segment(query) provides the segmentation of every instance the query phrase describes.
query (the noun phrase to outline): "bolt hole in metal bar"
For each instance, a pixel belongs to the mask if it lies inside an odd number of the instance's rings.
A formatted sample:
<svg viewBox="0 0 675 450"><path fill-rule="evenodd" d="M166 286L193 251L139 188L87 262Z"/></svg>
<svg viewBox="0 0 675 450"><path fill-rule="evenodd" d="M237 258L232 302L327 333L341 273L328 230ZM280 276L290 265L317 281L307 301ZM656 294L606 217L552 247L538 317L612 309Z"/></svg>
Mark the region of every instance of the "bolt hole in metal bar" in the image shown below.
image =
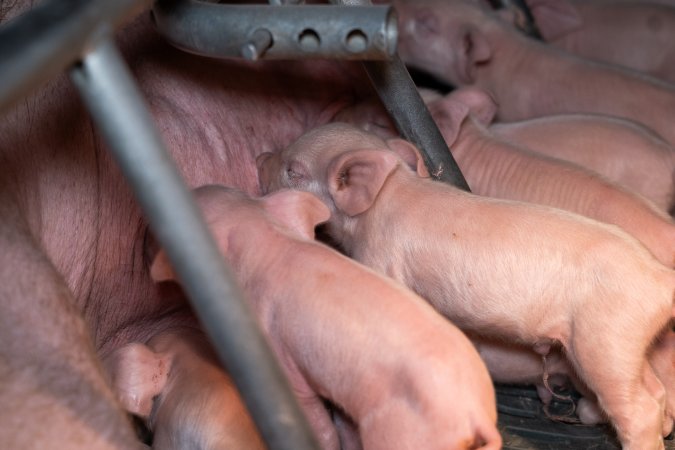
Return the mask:
<svg viewBox="0 0 675 450"><path fill-rule="evenodd" d="M234 282L190 194L164 147L142 100L142 96L110 37L111 24L128 16L144 3L124 0L71 1L53 0L41 4L37 12L40 16L36 24L33 10L0 28L0 43L12 42L11 53L0 53L0 77L3 81L0 109L5 109L21 98L14 90L25 96L33 89L66 68L112 153L130 184L157 237L166 250L177 273L222 362L228 369L269 448L282 450L319 449L318 445L253 317ZM25 73L31 83L24 83L19 75ZM69 3L70 8L64 8L62 3Z"/></svg>
<svg viewBox="0 0 675 450"><path fill-rule="evenodd" d="M316 53L321 46L321 39L318 33L314 29L307 28L300 33L298 37L298 43L300 47L304 52L311 53Z"/></svg>

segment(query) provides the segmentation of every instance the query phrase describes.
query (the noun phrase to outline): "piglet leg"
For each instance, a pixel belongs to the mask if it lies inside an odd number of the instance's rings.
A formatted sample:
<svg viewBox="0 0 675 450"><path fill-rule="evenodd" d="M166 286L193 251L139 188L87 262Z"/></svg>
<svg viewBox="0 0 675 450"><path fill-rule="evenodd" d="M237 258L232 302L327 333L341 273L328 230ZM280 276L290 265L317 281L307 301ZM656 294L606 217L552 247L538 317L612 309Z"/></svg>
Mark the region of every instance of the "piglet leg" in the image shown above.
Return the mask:
<svg viewBox="0 0 675 450"><path fill-rule="evenodd" d="M615 426L624 450L648 450L665 448L662 439L664 409L662 392L663 388L645 358L651 338L649 329L633 329L627 334L617 315L608 314L607 323L612 325L603 327L602 333L598 332L598 324L593 321L580 321L574 325L574 333L571 338L568 353L570 360L575 366L580 376L596 394L600 405ZM654 397L661 390L660 398Z"/></svg>
<svg viewBox="0 0 675 450"><path fill-rule="evenodd" d="M675 332L671 329L667 329L655 343L649 355L649 361L654 372L665 388L666 400L666 415L664 425L664 435L669 434L673 428L673 421L675 418Z"/></svg>

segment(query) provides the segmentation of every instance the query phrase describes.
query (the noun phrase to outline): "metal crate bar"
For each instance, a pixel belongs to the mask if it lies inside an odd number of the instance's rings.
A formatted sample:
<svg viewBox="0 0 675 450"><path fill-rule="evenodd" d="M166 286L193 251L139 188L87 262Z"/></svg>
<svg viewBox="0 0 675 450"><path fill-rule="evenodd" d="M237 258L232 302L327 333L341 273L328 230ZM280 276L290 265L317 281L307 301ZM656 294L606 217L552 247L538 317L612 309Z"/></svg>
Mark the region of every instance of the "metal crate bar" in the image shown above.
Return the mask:
<svg viewBox="0 0 675 450"><path fill-rule="evenodd" d="M0 111L7 108L50 78L67 69L114 156L128 180L154 231L169 257L222 362L228 369L269 448L282 450L319 449L318 445L272 353L233 280L189 192L161 141L140 93L111 39L112 26L142 9L148 1L116 0L72 1L52 0L17 18L0 29Z"/></svg>
<svg viewBox="0 0 675 450"><path fill-rule="evenodd" d="M381 100L401 135L407 140L413 143L420 149L426 166L433 177L468 191L469 187L442 135L417 90L405 66L396 54L390 61L365 61L363 65ZM334 3L349 6L364 6L370 4L370 0L330 0Z"/></svg>

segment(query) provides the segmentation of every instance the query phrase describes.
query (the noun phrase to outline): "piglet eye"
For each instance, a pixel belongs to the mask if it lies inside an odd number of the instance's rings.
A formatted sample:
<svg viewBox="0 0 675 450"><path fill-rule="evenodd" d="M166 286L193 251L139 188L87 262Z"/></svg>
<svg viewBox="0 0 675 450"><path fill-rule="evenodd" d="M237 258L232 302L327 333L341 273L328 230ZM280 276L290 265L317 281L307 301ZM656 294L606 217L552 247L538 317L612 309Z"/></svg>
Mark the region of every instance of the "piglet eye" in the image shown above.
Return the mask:
<svg viewBox="0 0 675 450"><path fill-rule="evenodd" d="M286 170L288 179L290 182L295 184L297 183L301 180L302 176L302 175L293 170L290 166Z"/></svg>
<svg viewBox="0 0 675 450"><path fill-rule="evenodd" d="M338 173L337 180L338 186L340 186L341 187L346 185L348 181L348 175L346 171L341 171Z"/></svg>

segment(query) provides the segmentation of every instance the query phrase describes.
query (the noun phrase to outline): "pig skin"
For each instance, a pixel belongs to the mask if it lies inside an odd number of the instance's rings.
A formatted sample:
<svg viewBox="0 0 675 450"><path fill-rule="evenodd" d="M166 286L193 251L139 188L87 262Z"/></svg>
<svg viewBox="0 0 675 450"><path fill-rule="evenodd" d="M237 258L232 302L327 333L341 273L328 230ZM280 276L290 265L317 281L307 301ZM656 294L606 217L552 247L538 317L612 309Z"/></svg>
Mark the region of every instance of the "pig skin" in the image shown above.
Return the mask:
<svg viewBox="0 0 675 450"><path fill-rule="evenodd" d="M312 191L331 207L329 232L351 257L408 285L461 328L530 345L540 352L559 341L579 376L597 396L599 404L611 420L625 449L663 448L662 436L672 429L672 411L666 408L666 390L645 358L651 344L668 327L673 315L674 272L660 264L640 243L620 229L560 210L529 204L476 196L422 177L408 166L424 167L412 145L399 139L386 141L341 123L313 129L281 153L258 158L262 187L268 190L287 186ZM448 217L452 220L433 220L437 217Z"/></svg>
<svg viewBox="0 0 675 450"><path fill-rule="evenodd" d="M231 264L244 292L324 449L339 449L338 435L327 414L322 399L329 399L355 423L364 449L391 449L500 448L501 439L497 430L494 391L486 368L468 339L412 292L345 257L328 247L312 240L315 226L328 218L328 209L315 197L302 191L281 191L260 199L252 199L237 191L219 186L207 186L197 190L197 196L221 251ZM175 278L162 251L153 264L152 273L157 281Z"/></svg>

